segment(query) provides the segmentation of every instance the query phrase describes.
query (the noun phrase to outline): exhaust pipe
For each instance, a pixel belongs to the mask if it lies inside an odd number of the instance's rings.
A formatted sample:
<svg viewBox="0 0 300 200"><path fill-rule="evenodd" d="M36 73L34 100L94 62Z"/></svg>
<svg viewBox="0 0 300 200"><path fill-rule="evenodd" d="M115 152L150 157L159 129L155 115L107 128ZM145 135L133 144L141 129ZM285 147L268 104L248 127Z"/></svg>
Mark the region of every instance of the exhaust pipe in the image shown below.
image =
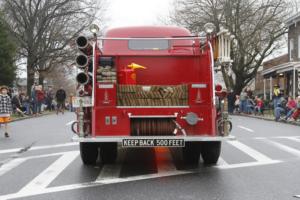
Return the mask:
<svg viewBox="0 0 300 200"><path fill-rule="evenodd" d="M86 55L80 54L82 55L78 55L76 58L76 62L77 66L81 69L83 69L88 65L89 61L88 57Z"/></svg>
<svg viewBox="0 0 300 200"><path fill-rule="evenodd" d="M80 72L78 75L77 73L76 80L79 84L84 85L88 84L90 79L88 74L87 74L84 72Z"/></svg>
<svg viewBox="0 0 300 200"><path fill-rule="evenodd" d="M84 36L79 36L76 40L76 44L79 50L80 49L83 53L87 54L90 54L92 51L92 45L90 44L88 39Z"/></svg>

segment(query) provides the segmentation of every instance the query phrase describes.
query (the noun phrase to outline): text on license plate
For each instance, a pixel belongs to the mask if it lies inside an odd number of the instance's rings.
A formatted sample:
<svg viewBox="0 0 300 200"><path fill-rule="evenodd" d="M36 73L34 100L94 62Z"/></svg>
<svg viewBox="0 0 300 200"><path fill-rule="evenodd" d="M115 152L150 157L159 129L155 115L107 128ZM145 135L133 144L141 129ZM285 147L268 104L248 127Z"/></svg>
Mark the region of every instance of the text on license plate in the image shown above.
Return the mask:
<svg viewBox="0 0 300 200"><path fill-rule="evenodd" d="M123 139L122 142L122 146L125 147L184 147L185 141L184 143L184 139Z"/></svg>

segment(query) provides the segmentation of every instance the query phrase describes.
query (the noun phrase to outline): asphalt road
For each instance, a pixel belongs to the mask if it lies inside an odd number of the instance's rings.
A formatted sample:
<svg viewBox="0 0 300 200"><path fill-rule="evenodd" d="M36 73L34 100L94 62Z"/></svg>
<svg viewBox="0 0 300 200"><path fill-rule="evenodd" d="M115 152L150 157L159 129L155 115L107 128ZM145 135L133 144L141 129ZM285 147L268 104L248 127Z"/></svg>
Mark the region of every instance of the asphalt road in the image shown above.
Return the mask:
<svg viewBox="0 0 300 200"><path fill-rule="evenodd" d="M148 200L159 199L166 200L170 199L225 200L283 200L296 199L295 195L300 195L300 127L291 125L243 117L232 116L234 126L232 133L238 140L223 142L221 158L216 166L206 167L200 162L198 166L186 166L176 159L178 154L176 149L166 149L162 148L152 149L119 149L119 156L116 164L108 165L84 166L81 162L78 149L78 145L70 140L72 134L67 124L75 118L71 112L64 115L52 115L11 123L11 137L7 139L3 137L3 130L0 129L0 199L28 199L36 200L61 199L65 200L84 199L132 200L137 199Z"/></svg>

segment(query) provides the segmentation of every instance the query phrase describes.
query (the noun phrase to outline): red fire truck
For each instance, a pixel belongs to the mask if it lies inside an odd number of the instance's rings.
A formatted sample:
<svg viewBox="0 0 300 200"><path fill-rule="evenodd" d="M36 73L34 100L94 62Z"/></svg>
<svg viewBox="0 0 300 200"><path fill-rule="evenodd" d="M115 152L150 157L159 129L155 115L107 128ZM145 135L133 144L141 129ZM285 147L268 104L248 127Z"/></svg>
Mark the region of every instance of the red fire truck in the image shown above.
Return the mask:
<svg viewBox="0 0 300 200"><path fill-rule="evenodd" d="M204 36L194 36L185 28L163 26L159 27L153 26L115 28L107 31L104 37L96 36L97 26L90 28L95 36L88 38L80 35L76 41L80 53L75 60L80 71L76 78L78 83L77 94L72 104L77 107L77 121L72 125L75 135L72 140L79 142L81 157L84 164L95 164L99 156L103 163L112 163L117 159L118 148L145 147L173 147L181 149L183 160L188 163L199 163L200 154L205 164L215 164L219 158L222 140L232 138L229 134L230 128L226 110L222 109L223 101L226 109L225 93L220 85L214 85L214 63L221 65L229 61L230 38L227 30L217 34L212 31L212 24L208 24L205 28L208 33Z"/></svg>

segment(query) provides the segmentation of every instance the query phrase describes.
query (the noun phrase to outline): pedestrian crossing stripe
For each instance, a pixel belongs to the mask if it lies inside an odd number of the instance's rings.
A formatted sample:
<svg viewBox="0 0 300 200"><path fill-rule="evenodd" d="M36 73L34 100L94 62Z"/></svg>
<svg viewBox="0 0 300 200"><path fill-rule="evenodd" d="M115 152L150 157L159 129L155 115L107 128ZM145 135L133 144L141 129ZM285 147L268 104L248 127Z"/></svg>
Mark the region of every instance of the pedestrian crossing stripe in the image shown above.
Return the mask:
<svg viewBox="0 0 300 200"><path fill-rule="evenodd" d="M58 144L52 145L38 146L29 148L28 150L30 151L34 150L38 150L49 149L63 147L76 146L79 144L76 142L72 142L68 143ZM24 149L22 148L15 148L11 149L8 149L0 150L0 154L16 153L21 151Z"/></svg>
<svg viewBox="0 0 300 200"><path fill-rule="evenodd" d="M160 161L157 167L157 173L125 177L120 177L120 173L122 166L120 161L114 165L104 165L99 174L94 181L60 186L48 187L51 183L53 181L79 156L79 151L68 151L64 152L18 158L13 159L0 167L0 176L4 175L26 161L33 159L36 159L54 156L58 156L58 158L48 167L16 193L4 195L0 196L0 200L5 200L52 193L87 188L110 184L120 183L150 179L198 173L200 169L184 170L177 170L172 161L171 154L169 151L156 153L156 159ZM225 161L221 156L218 162L213 168L220 169L231 169L267 165L283 162L279 160L274 160L250 147L239 141L226 141L226 143L243 152L254 159L256 161L242 163L230 164ZM282 144L263 137L257 138L256 139L263 141L290 154L300 157L300 151L291 147ZM286 139L293 141L300 142L300 138L292 136L273 137L275 138ZM61 145L55 145L59 147ZM45 146L41 148L42 150Z"/></svg>

